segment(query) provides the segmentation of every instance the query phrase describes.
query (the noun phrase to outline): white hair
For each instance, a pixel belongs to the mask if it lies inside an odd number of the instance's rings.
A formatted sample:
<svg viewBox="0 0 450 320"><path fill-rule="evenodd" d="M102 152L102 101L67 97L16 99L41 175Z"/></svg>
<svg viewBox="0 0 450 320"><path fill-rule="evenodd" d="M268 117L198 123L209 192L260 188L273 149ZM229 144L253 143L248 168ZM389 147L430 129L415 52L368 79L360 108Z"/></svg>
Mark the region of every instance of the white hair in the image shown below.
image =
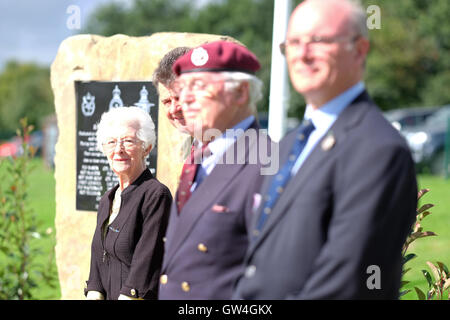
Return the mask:
<svg viewBox="0 0 450 320"><path fill-rule="evenodd" d="M245 82L249 83L249 102L248 104L252 111L257 112L257 103L262 99L263 95L262 91L263 87L263 83L260 79L253 75L247 73L241 72L221 72L222 76L227 80L225 83L225 91L231 91L238 87L241 82Z"/></svg>
<svg viewBox="0 0 450 320"><path fill-rule="evenodd" d="M366 12L363 7L360 0L339 0L338 2L344 3L348 5L350 9L350 13L349 20L350 23L349 28L357 34L363 37L368 39L369 35L367 24L367 17ZM329 0L306 0L303 2L322 2L329 5Z"/></svg>
<svg viewBox="0 0 450 320"><path fill-rule="evenodd" d="M139 128L136 134L137 138L143 142L143 148L146 149L151 145L153 150L154 146L155 148L156 140L155 125L150 115L139 107L133 106L129 107L122 107L114 108L102 114L101 118L97 126L97 148L103 152L102 144L108 139L112 137L118 128L125 127L131 123L137 123Z"/></svg>
<svg viewBox="0 0 450 320"><path fill-rule="evenodd" d="M350 20L351 26L350 26L355 33L360 35L365 38L369 38L369 34L367 26L367 17L366 12L363 7L360 1L358 0L346 0L349 4L351 8Z"/></svg>

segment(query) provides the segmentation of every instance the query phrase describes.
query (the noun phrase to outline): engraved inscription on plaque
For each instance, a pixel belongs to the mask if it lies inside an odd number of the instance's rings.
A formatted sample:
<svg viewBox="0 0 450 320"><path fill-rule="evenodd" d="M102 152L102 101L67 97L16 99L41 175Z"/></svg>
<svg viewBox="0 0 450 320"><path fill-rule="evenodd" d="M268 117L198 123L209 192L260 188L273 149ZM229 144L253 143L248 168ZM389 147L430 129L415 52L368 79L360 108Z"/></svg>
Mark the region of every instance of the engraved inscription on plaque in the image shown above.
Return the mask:
<svg viewBox="0 0 450 320"><path fill-rule="evenodd" d="M109 166L107 158L97 147L96 134L97 126L102 114L112 108L124 106L135 106L141 108L150 114L155 125L155 131L158 132L158 97L156 89L151 82L140 82L136 81L122 82L108 82L92 81L88 82L76 81L75 84L77 115L76 153L77 157L76 196L76 210L94 211L98 210L98 203L103 194L118 183L118 179ZM151 152L147 160L147 165L152 173L156 176L157 150L156 146Z"/></svg>

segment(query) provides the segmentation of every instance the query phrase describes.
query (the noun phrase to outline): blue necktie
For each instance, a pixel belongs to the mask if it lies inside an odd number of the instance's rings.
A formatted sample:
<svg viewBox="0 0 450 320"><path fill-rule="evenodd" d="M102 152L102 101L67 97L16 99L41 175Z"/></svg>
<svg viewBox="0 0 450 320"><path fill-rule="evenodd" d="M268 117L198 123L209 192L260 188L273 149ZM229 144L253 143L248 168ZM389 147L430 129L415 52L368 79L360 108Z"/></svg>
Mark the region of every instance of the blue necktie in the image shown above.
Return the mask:
<svg viewBox="0 0 450 320"><path fill-rule="evenodd" d="M298 128L296 138L290 152L288 159L278 172L272 179L271 184L264 198L263 208L257 224L256 233L253 234L257 236L261 231L271 211L288 182L291 176L291 171L299 156L304 148L311 133L315 128L313 124L310 120L304 120L301 126Z"/></svg>

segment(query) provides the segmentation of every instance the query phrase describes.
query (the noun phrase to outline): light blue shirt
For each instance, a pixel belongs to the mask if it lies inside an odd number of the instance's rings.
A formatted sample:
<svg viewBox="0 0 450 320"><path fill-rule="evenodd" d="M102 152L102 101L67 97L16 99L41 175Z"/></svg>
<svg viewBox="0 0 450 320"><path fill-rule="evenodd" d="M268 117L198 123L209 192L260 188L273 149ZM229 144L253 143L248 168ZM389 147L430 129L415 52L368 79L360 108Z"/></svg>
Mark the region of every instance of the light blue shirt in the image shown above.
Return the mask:
<svg viewBox="0 0 450 320"><path fill-rule="evenodd" d="M358 82L358 83L323 105L319 109L314 109L309 105L307 105L305 110L304 119L310 119L316 128L311 134L303 150L297 159L291 171L292 176L296 174L301 166L317 144L328 131L337 119L341 112L358 96L365 90L364 82Z"/></svg>
<svg viewBox="0 0 450 320"><path fill-rule="evenodd" d="M251 125L255 121L255 117L252 115L240 122L232 128L225 131L221 136L216 138L208 144L208 148L211 152L210 156L204 158L200 166L196 175L195 180L191 188L192 193L196 188L212 171L216 165L221 159L226 150L233 144L237 141L237 140ZM202 147L202 143L199 140L198 144L200 149Z"/></svg>

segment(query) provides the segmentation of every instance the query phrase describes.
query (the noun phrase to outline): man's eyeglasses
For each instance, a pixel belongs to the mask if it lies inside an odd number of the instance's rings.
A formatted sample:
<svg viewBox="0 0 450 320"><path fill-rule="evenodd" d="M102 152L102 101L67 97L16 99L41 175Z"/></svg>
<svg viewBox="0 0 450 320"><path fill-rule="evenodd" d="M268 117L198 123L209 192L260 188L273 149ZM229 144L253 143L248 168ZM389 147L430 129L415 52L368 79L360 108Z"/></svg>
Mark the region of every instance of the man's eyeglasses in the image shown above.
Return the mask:
<svg viewBox="0 0 450 320"><path fill-rule="evenodd" d="M204 91L211 83L226 82L227 80L228 79L214 80L209 80L196 79L189 81L185 81L177 80L173 83L172 88L173 92L178 96L180 96L182 91L186 89L193 92L200 91Z"/></svg>
<svg viewBox="0 0 450 320"><path fill-rule="evenodd" d="M123 146L126 150L129 150L135 147L138 143L142 142L141 140L130 138L126 138L121 140L115 139L108 139L106 142L102 143L104 150L108 152L113 151L116 147L119 142L119 147Z"/></svg>
<svg viewBox="0 0 450 320"><path fill-rule="evenodd" d="M291 48L294 49L298 49L302 45L307 46L312 49L322 46L327 45L334 43L343 42L350 40L352 42L356 41L361 35L356 35L354 36L338 36L334 37L316 36L297 38L288 39L284 42L279 45L281 53L285 56L287 49Z"/></svg>

